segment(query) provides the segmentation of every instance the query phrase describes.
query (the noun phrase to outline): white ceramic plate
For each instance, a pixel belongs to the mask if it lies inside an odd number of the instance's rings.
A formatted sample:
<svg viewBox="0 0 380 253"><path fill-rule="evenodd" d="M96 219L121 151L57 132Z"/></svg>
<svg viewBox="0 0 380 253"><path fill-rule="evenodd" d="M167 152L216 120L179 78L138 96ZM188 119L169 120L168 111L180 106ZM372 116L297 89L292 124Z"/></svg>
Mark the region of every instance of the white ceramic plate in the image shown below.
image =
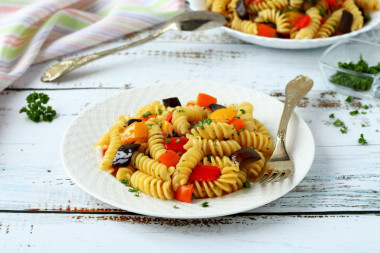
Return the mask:
<svg viewBox="0 0 380 253"><path fill-rule="evenodd" d="M380 11L370 13L371 19L362 29L349 33L342 35L326 38L306 40L287 39L271 38L253 35L244 33L231 29L227 27L222 27L222 29L232 36L252 44L256 44L262 46L274 48L287 49L303 49L316 48L330 45L345 38L353 37L361 33L369 31L380 23ZM206 0L188 0L190 4L190 8L193 10L206 10L206 5L205 7Z"/></svg>
<svg viewBox="0 0 380 253"><path fill-rule="evenodd" d="M265 185L255 184L248 189L243 189L237 192L218 198L202 200L194 200L191 204L180 202L175 200L169 201L160 200L141 193L139 198L128 192L129 188L120 183L111 175L98 169L97 159L94 144L103 133L107 132L110 126L114 124L114 119L123 114L133 114L138 108L155 100L177 96L182 103L195 99L199 92L208 93L218 98L218 103L237 103L245 101L251 102L255 106L254 116L265 124L272 133L276 133L284 104L269 96L246 87L203 81L179 81L123 91L90 106L77 117L73 121L66 131L62 141L61 153L62 161L67 172L75 183L91 195L113 206L133 212L146 215L171 218L205 218L221 216L242 212L262 206L284 195L294 188L305 176L310 168L314 157L314 140L310 130L306 123L296 114L292 116L288 129L287 145L289 153L295 164L295 172L292 177L278 183L273 183ZM209 208L203 208L200 204L205 201L209 202ZM172 208L176 204L180 209Z"/></svg>

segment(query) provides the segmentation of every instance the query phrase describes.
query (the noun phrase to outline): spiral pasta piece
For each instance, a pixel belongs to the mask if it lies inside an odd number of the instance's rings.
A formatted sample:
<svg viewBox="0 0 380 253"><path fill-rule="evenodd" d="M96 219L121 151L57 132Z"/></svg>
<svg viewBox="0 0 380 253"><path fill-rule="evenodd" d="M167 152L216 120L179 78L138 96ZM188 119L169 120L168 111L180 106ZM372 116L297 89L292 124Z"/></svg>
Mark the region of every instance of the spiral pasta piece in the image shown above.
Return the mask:
<svg viewBox="0 0 380 253"><path fill-rule="evenodd" d="M231 139L236 141L240 146L245 147L253 147L254 149L267 154L271 154L273 151L273 139L268 136L264 136L263 134L246 130L242 131L239 134L235 129L234 132L231 138Z"/></svg>
<svg viewBox="0 0 380 253"><path fill-rule="evenodd" d="M149 130L148 135L148 142L149 152L152 158L158 161L161 155L165 153L166 149L164 145L164 141L165 139L162 133L161 128L157 125L155 125Z"/></svg>
<svg viewBox="0 0 380 253"><path fill-rule="evenodd" d="M343 3L343 7L345 10L350 12L353 16L353 22L351 27L351 31L354 31L359 29L363 27L364 21L363 15L362 14L360 10L353 0L348 0L344 2Z"/></svg>
<svg viewBox="0 0 380 253"><path fill-rule="evenodd" d="M246 7L250 13L257 13L265 9L269 9L282 10L286 8L288 4L288 0L265 0L259 3L252 3Z"/></svg>
<svg viewBox="0 0 380 253"><path fill-rule="evenodd" d="M315 6L318 8L321 8L325 13L328 9L329 11L330 6L325 0L318 0Z"/></svg>
<svg viewBox="0 0 380 253"><path fill-rule="evenodd" d="M182 156L179 163L176 166L176 168L172 178L173 186L174 190L177 190L179 186L187 184L188 180L193 168L199 163L204 155L204 154L201 149L200 149L196 147L191 147L193 148L188 149Z"/></svg>
<svg viewBox="0 0 380 253"><path fill-rule="evenodd" d="M229 139L231 136L233 132L233 128L230 124L219 122L215 123L213 122L210 124L204 124L203 127L197 126L195 128L191 129L191 132L193 136L197 136L205 139L218 140Z"/></svg>
<svg viewBox="0 0 380 253"><path fill-rule="evenodd" d="M110 142L110 134L109 132L107 133L102 135L98 140L95 145L96 146L98 146L102 147L103 150L107 149Z"/></svg>
<svg viewBox="0 0 380 253"><path fill-rule="evenodd" d="M132 175L136 170L132 167L134 166L128 166L126 167L120 167L117 172L116 175L117 180L122 181L122 180L126 180L130 181Z"/></svg>
<svg viewBox="0 0 380 253"><path fill-rule="evenodd" d="M211 10L214 12L222 14L224 14L226 13L226 9L228 4L230 1L231 0L214 0L212 4Z"/></svg>
<svg viewBox="0 0 380 253"><path fill-rule="evenodd" d="M206 165L212 166L216 166L220 168L222 168L230 166L238 166L230 160L231 159L225 156L221 158L219 157L212 156L210 157L204 157L203 160L203 164Z"/></svg>
<svg viewBox="0 0 380 253"><path fill-rule="evenodd" d="M299 31L295 31L293 27L291 34L291 38L300 39L313 39L318 30L321 22L321 16L318 8L317 7L313 7L306 11L306 14L310 16L311 20L309 24L304 28L300 29Z"/></svg>
<svg viewBox="0 0 380 253"><path fill-rule="evenodd" d="M380 2L379 0L355 0L355 3L360 7L363 9L373 11L377 11L379 10Z"/></svg>
<svg viewBox="0 0 380 253"><path fill-rule="evenodd" d="M315 37L318 38L325 38L329 37L334 33L340 22L342 16L343 10L344 9L340 9L336 11L332 13L332 14L326 21L319 29Z"/></svg>
<svg viewBox="0 0 380 253"><path fill-rule="evenodd" d="M193 122L199 121L203 119L205 114L206 115L208 114L204 112L208 110L207 109L203 107L196 105L193 106L182 106L181 109L185 111L185 115L186 115L188 121Z"/></svg>
<svg viewBox="0 0 380 253"><path fill-rule="evenodd" d="M263 10L258 13L258 18L254 20L256 21L254 22L270 22L276 25L276 28L277 32L287 34L290 32L290 23L288 19L285 14L278 10L274 9L266 9L264 10Z"/></svg>
<svg viewBox="0 0 380 253"><path fill-rule="evenodd" d="M110 132L110 143L106 152L105 153L103 158L100 164L99 163L99 168L108 172L108 173L112 173L114 170L112 166L113 159L117 151L122 144L120 134L120 130L123 126L123 124L121 123L116 123L115 125L111 127Z"/></svg>
<svg viewBox="0 0 380 253"><path fill-rule="evenodd" d="M270 137L270 133L264 125L265 124L262 124L259 120L255 119L254 120L256 128L256 132L259 133L260 133L264 136Z"/></svg>
<svg viewBox="0 0 380 253"><path fill-rule="evenodd" d="M170 181L164 181L161 179L156 178L145 173L140 171L136 171L132 176L130 180L131 182L132 187L137 188L142 192L154 197L166 200L170 200L174 198L174 193L172 187L172 182Z"/></svg>
<svg viewBox="0 0 380 253"><path fill-rule="evenodd" d="M196 147L200 149L206 154L211 154L214 156L222 156L227 155L229 156L234 152L240 149L241 147L237 141L235 140L230 140L224 141L214 140L216 141L204 139L197 137L193 136L188 139L190 140L184 145L184 149L188 149L192 147Z"/></svg>
<svg viewBox="0 0 380 253"><path fill-rule="evenodd" d="M172 121L173 127L176 133L180 134L178 135L183 135L189 132L190 124L188 121L184 110L175 110L173 113Z"/></svg>
<svg viewBox="0 0 380 253"><path fill-rule="evenodd" d="M154 176L154 177L163 179L165 181L170 181L171 179L171 175L172 175L174 171L174 167L171 167L167 168L167 166L156 161L141 153L141 154L137 155L135 162L135 167L141 171L149 175Z"/></svg>
<svg viewBox="0 0 380 253"><path fill-rule="evenodd" d="M304 1L302 0L289 0L289 4L290 6L288 7L292 8L296 8L299 9L302 5Z"/></svg>
<svg viewBox="0 0 380 253"><path fill-rule="evenodd" d="M258 31L258 25L255 23L251 21L247 20L241 20L236 14L233 19L231 24L231 28L235 30L249 34L257 35Z"/></svg>
<svg viewBox="0 0 380 253"><path fill-rule="evenodd" d="M194 187L193 194L195 198L206 198L219 197L226 194L239 190L239 186L238 181L240 181L239 174L239 170L237 166L229 166L225 167L221 170L221 176L217 180L211 181L194 181Z"/></svg>

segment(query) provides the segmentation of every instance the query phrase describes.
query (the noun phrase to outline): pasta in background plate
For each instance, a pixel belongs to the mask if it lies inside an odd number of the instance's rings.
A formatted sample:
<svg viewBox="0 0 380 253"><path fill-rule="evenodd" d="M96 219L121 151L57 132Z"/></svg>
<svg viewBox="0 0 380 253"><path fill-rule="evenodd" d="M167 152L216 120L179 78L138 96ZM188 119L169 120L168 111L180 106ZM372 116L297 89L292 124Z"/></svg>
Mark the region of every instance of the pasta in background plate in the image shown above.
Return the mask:
<svg viewBox="0 0 380 253"><path fill-rule="evenodd" d="M227 26L233 29L244 33L266 37L304 40L302 39L324 38L347 33L361 29L369 19L368 11L379 11L380 0L208 0L207 5L209 10L222 14L229 20Z"/></svg>
<svg viewBox="0 0 380 253"><path fill-rule="evenodd" d="M207 94L199 93L197 101L191 101L182 106L178 98L170 98L159 101L155 101L137 110L133 117L126 115L121 115L107 133L101 136L95 146L103 152L103 157L100 163L99 168L115 176L117 180L131 187L129 191L139 196L139 192L161 199L169 200L173 199L190 203L193 198L206 198L219 197L239 190L250 185L249 181L255 182L264 170L270 170L266 166L266 161L273 152L273 142L268 131L264 125L253 116L254 108L252 104L248 102L226 105L217 104L217 99Z"/></svg>

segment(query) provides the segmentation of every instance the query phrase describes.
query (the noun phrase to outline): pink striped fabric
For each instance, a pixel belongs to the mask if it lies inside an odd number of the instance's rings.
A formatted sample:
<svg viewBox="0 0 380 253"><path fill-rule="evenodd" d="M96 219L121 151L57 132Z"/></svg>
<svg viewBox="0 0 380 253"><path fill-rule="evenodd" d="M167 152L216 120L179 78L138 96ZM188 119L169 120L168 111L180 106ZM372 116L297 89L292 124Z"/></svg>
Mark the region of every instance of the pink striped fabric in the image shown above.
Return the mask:
<svg viewBox="0 0 380 253"><path fill-rule="evenodd" d="M163 22L184 10L184 0L25 0L21 1L1 0L0 5L0 91L6 88L26 72L31 65L37 63L85 49L105 42L119 38L133 32L144 29Z"/></svg>

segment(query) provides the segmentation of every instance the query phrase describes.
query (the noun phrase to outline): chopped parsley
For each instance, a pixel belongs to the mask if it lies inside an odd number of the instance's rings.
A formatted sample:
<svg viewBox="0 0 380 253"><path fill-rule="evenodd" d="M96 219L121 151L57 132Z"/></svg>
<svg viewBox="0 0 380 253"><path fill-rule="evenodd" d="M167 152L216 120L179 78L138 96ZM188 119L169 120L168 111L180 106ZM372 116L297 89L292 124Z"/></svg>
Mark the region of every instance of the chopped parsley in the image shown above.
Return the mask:
<svg viewBox="0 0 380 253"><path fill-rule="evenodd" d="M242 113L243 114L247 113L246 112L244 109L240 109L240 110Z"/></svg>
<svg viewBox="0 0 380 253"><path fill-rule="evenodd" d="M179 209L179 207L175 205L172 207L175 209Z"/></svg>
<svg viewBox="0 0 380 253"><path fill-rule="evenodd" d="M122 179L121 181L122 185L123 183L124 185L129 187L131 184L128 179Z"/></svg>
<svg viewBox="0 0 380 253"><path fill-rule="evenodd" d="M250 188L250 183L247 181L246 180L243 184L243 188Z"/></svg>
<svg viewBox="0 0 380 253"><path fill-rule="evenodd" d="M178 140L177 138L175 142L177 143L181 142L180 141L179 137Z"/></svg>
<svg viewBox="0 0 380 253"><path fill-rule="evenodd" d="M142 116L145 118L149 116L153 115L150 111L146 111L148 112L145 112Z"/></svg>
<svg viewBox="0 0 380 253"><path fill-rule="evenodd" d="M360 112L363 114L367 114L368 113L364 111Z"/></svg>
<svg viewBox="0 0 380 253"><path fill-rule="evenodd" d="M133 166L136 166L136 162L133 162Z"/></svg>
<svg viewBox="0 0 380 253"><path fill-rule="evenodd" d="M52 170L48 170L46 171L50 173L51 171Z"/></svg>
<svg viewBox="0 0 380 253"><path fill-rule="evenodd" d="M350 114L352 116L360 114L359 113L359 111L357 110L353 111L351 111Z"/></svg>
<svg viewBox="0 0 380 253"><path fill-rule="evenodd" d="M158 109L159 116L160 115L164 112L163 111L162 109Z"/></svg>
<svg viewBox="0 0 380 253"><path fill-rule="evenodd" d="M331 76L330 80L331 82L342 86L351 88L355 90L367 91L372 88L373 81L373 77L359 76L338 71L333 75ZM367 62L363 60L362 56L360 56L360 60L357 63L351 62L348 63L338 62L338 66L343 69L344 69L360 73L375 74L380 73L380 62L375 66L370 66Z"/></svg>
<svg viewBox="0 0 380 253"><path fill-rule="evenodd" d="M214 185L213 188L214 189L216 190L217 188L218 187Z"/></svg>
<svg viewBox="0 0 380 253"><path fill-rule="evenodd" d="M162 126L162 123L160 122L159 121L158 125L161 129Z"/></svg>
<svg viewBox="0 0 380 253"><path fill-rule="evenodd" d="M212 153L211 155L211 153L206 156L208 161L211 162Z"/></svg>
<svg viewBox="0 0 380 253"><path fill-rule="evenodd" d="M365 139L363 134L361 134L359 140L358 138L358 143L362 145L366 145L367 143L366 139Z"/></svg>
<svg viewBox="0 0 380 253"><path fill-rule="evenodd" d="M179 110L177 110L177 112L182 113L186 112L182 109Z"/></svg>
<svg viewBox="0 0 380 253"><path fill-rule="evenodd" d="M203 208L209 207L209 203L207 202L208 201L204 202L200 205L203 207L205 207Z"/></svg>
<svg viewBox="0 0 380 253"><path fill-rule="evenodd" d="M137 186L136 188L132 188L127 191L131 192L139 192L139 188Z"/></svg>
<svg viewBox="0 0 380 253"><path fill-rule="evenodd" d="M335 115L334 114L330 114L329 117L330 118L335 118Z"/></svg>
<svg viewBox="0 0 380 253"><path fill-rule="evenodd" d="M338 119L332 124L337 127L341 127L345 125L343 121L342 123L342 121Z"/></svg>
<svg viewBox="0 0 380 253"><path fill-rule="evenodd" d="M348 129L346 126L343 126L340 130L342 134L346 134Z"/></svg>
<svg viewBox="0 0 380 253"><path fill-rule="evenodd" d="M40 122L41 120L47 122L52 122L52 121L56 115L56 111L51 108L53 107L49 106L43 106L48 103L49 99L50 99L48 95L43 93L39 93L33 92L27 96L26 100L28 104L26 107L22 107L19 112L20 113L26 113L29 119L35 122Z"/></svg>
<svg viewBox="0 0 380 253"><path fill-rule="evenodd" d="M377 129L374 131L379 132L379 130Z"/></svg>
<svg viewBox="0 0 380 253"><path fill-rule="evenodd" d="M202 119L198 124L193 127L196 127L197 126L204 130L205 128L204 124L205 125L206 124L210 125L212 123L212 119Z"/></svg>
<svg viewBox="0 0 380 253"><path fill-rule="evenodd" d="M352 96L348 96L345 101L349 103L352 102Z"/></svg>
<svg viewBox="0 0 380 253"><path fill-rule="evenodd" d="M363 124L361 124L362 127L367 127Z"/></svg>
<svg viewBox="0 0 380 253"><path fill-rule="evenodd" d="M170 138L167 138L166 141L166 143L171 143L171 142Z"/></svg>
<svg viewBox="0 0 380 253"><path fill-rule="evenodd" d="M240 128L242 129L237 130L238 135L239 134L243 131L244 131L244 128Z"/></svg>
<svg viewBox="0 0 380 253"><path fill-rule="evenodd" d="M166 133L166 138L171 138L171 135L168 133Z"/></svg>
<svg viewBox="0 0 380 253"><path fill-rule="evenodd" d="M367 110L368 108L369 110L369 106L367 105L363 105L362 108Z"/></svg>

